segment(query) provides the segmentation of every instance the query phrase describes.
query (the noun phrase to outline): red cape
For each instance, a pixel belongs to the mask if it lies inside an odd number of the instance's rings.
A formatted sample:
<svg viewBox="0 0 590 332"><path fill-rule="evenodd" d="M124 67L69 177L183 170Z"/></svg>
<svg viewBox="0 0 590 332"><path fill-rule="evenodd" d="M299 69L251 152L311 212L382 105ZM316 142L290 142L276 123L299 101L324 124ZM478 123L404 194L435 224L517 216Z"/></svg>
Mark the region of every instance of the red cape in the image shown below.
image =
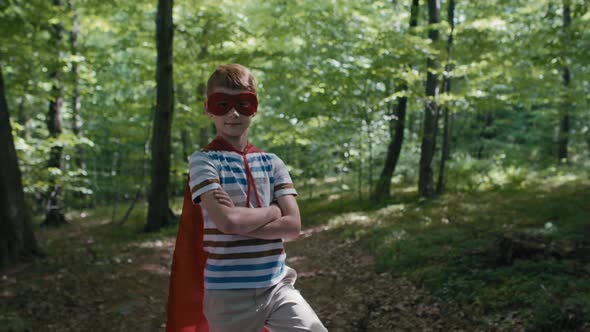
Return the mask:
<svg viewBox="0 0 590 332"><path fill-rule="evenodd" d="M172 263L168 298L166 332L209 332L207 321L203 313L204 270L208 253L203 250L203 219L200 206L192 202L191 190L187 181L184 197L183 205ZM204 150L212 150L233 151L243 154L261 151L249 144L243 152L239 152L221 137L216 137Z"/></svg>

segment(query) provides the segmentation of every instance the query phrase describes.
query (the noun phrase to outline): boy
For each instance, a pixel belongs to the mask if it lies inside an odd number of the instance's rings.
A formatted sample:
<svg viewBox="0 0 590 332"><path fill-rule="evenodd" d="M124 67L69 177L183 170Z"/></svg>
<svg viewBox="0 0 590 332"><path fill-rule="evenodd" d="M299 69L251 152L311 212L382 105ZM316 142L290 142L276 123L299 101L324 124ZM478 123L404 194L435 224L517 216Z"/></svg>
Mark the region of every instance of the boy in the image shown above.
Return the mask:
<svg viewBox="0 0 590 332"><path fill-rule="evenodd" d="M326 331L316 314L295 288L296 272L285 264L286 259L282 239L292 239L298 237L301 226L299 211L295 198L296 193L285 165L276 155L262 152L247 142L248 129L258 107L254 77L246 67L235 64L218 66L209 79L205 104L205 113L214 121L218 136L202 150L191 156L189 167L190 199L201 207L203 224L202 248L205 252L203 311L209 330L214 332L261 331L264 327L271 331ZM172 309L169 302L169 317Z"/></svg>

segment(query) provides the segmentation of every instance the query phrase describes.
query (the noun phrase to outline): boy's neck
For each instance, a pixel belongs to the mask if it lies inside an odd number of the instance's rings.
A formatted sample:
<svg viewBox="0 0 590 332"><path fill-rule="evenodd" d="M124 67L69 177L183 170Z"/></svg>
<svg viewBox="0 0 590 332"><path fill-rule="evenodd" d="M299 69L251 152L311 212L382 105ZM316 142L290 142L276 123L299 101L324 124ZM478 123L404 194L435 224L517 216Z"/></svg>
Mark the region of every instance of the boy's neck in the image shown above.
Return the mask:
<svg viewBox="0 0 590 332"><path fill-rule="evenodd" d="M236 137L237 136L229 136L221 134L220 135L221 137L229 143L236 149L242 153L245 149L248 143L247 136L246 134Z"/></svg>

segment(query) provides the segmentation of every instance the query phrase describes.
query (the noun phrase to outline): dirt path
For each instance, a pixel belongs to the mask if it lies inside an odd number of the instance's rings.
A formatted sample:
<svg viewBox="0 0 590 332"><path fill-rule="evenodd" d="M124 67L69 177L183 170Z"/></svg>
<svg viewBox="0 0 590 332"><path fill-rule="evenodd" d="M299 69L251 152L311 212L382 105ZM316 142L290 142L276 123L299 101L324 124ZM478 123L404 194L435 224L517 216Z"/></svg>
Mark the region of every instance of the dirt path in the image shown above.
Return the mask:
<svg viewBox="0 0 590 332"><path fill-rule="evenodd" d="M43 246L50 250L48 257L2 273L0 296L0 331L164 331L169 267L174 244L174 239L128 242L107 240L110 226L84 227L74 225L58 231L48 231L40 235ZM479 330L461 313L441 306L424 291L416 288L406 280L375 272L374 261L357 243L341 240L336 231L320 228L308 229L300 240L287 243L288 264L296 269L299 275L296 285L311 304L330 331L474 331Z"/></svg>

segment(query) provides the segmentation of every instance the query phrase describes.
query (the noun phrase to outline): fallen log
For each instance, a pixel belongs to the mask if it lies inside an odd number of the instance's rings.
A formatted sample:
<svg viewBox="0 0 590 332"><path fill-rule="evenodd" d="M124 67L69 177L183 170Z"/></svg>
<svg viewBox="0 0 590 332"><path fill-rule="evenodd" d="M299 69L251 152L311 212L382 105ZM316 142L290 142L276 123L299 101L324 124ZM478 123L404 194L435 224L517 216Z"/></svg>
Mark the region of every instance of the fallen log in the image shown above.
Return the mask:
<svg viewBox="0 0 590 332"><path fill-rule="evenodd" d="M580 241L566 240L560 241L549 239L541 235L522 232L512 232L498 235L494 243L493 252L496 264L503 265L512 265L516 259L536 260L555 259L574 259L583 262L590 262L590 244L586 241Z"/></svg>

